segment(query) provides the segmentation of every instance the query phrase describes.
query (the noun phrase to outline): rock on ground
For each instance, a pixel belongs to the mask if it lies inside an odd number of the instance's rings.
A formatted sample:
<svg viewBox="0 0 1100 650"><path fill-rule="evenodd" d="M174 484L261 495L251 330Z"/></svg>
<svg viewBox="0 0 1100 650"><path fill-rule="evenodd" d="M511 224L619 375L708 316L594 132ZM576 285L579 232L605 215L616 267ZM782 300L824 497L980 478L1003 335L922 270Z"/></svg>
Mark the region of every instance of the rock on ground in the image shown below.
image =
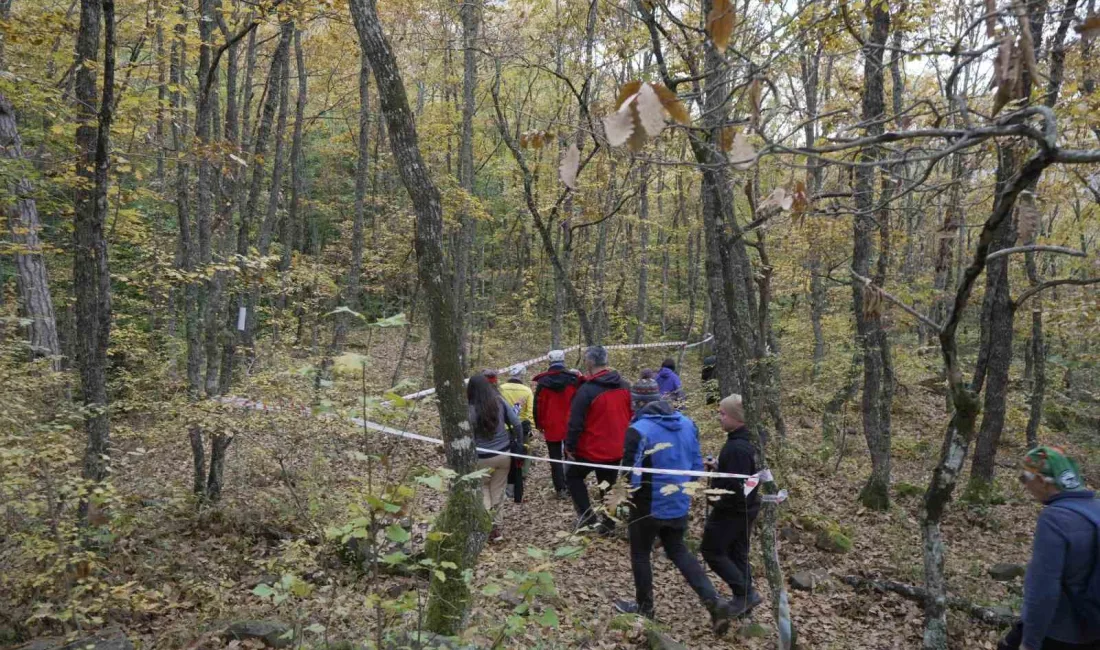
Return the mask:
<svg viewBox="0 0 1100 650"><path fill-rule="evenodd" d="M222 635L231 640L239 640L260 639L267 647L279 649L291 647L294 640L293 629L288 625L279 621L271 620L249 620L232 623Z"/></svg>

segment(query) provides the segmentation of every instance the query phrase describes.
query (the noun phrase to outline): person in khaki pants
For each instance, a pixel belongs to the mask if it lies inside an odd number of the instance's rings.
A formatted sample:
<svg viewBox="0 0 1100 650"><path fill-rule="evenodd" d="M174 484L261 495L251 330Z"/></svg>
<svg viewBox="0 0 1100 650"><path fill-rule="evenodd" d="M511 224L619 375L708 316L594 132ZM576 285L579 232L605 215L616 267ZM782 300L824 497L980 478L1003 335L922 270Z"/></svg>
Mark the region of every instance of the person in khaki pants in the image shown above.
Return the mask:
<svg viewBox="0 0 1100 650"><path fill-rule="evenodd" d="M508 452L514 438L519 432L520 423L516 414L484 374L478 374L471 377L467 385L468 420L478 448L478 468L491 470L482 480L484 507L493 515L503 503L511 458L497 452ZM503 536L495 521L489 538L491 542L499 541Z"/></svg>

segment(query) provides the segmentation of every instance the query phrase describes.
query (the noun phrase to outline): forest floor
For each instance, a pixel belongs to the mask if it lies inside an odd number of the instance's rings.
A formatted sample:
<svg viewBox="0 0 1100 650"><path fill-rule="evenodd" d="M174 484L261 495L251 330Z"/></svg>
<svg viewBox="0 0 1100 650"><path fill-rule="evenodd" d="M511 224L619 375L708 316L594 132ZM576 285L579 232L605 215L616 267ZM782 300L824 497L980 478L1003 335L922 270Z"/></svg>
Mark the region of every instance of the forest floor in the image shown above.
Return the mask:
<svg viewBox="0 0 1100 650"><path fill-rule="evenodd" d="M319 630L305 640L373 638L377 612L366 599L369 592L395 594L409 589L426 598L426 582L395 576L373 584L339 559L338 543L326 539L324 529L347 521L366 492L366 470L351 451L381 454L383 462L372 469L372 485L410 483L412 473L444 464L432 446L396 438L371 437L339 420L219 409L219 422L231 421L237 437L230 448L222 503L197 515L190 493L191 452L182 418L173 410L133 412L115 426L116 526L123 531L103 563L107 582L124 591L129 603L106 612L107 621L120 623L139 647L164 649L224 647L217 635L230 620L274 618ZM916 385L917 377L900 377L904 386L894 408L894 505L885 513L860 508L856 496L869 468L863 437L849 432L839 463L834 446L821 441L820 418L791 399L785 413L790 431L772 468L791 498L781 506L780 555L786 577L803 570L822 570L831 576L811 592L790 590L790 607L802 647L826 649L918 648L923 618L918 605L899 596L857 591L838 582L838 576L859 575L921 585L923 570L918 521L923 490L938 456L945 417L942 398ZM641 628L616 615L611 602L634 596L626 540L569 537L575 517L569 502L554 500L547 463L535 463L527 478L527 498L522 505L507 502L500 517L505 541L485 548L474 579L476 598L467 635L478 645L522 648L630 648L643 644ZM949 551L946 573L953 593L983 604L1019 608L1021 582L994 582L987 569L999 561L1026 564L1037 509L1015 482L1014 462L1023 449L1022 434L1006 430L997 485L1004 501L1001 505L951 504L943 529ZM754 539L754 579L766 602L752 615L767 634L753 638L746 627L715 641L704 609L660 549L654 553L657 618L671 637L690 648L773 648L769 593ZM559 595L535 606L554 606L561 622L553 628L532 624L519 633L502 639L500 631L513 606L500 596L480 593L491 581L507 587L514 575L548 563ZM712 408L700 400L698 354L690 353L681 374L692 397L686 411L699 423L704 454L717 454L724 439ZM398 331L376 337L366 388L375 396L387 385L400 344ZM994 648L1000 632L951 612L952 648ZM289 358L268 385L253 384L246 391L252 398L291 394L309 360ZM271 583L290 571L313 586L277 606L253 594L256 584ZM444 495L421 485L404 515L423 522L439 510ZM849 553L830 553L816 548L814 528L841 530L853 541ZM393 424L432 435L435 407L425 403ZM514 341L480 363L496 367L543 352ZM613 352L612 364L634 379L638 362L657 367L665 352L657 349L640 358ZM552 550L563 543L584 547L579 557L546 560L530 549ZM337 377L341 405L356 404L359 377ZM416 608L387 614L389 625L416 625ZM699 538L703 518L702 503L694 504L691 538ZM423 367L423 344L405 362L411 374ZM1055 437L1054 441L1076 451L1072 442ZM546 453L538 442L533 453Z"/></svg>

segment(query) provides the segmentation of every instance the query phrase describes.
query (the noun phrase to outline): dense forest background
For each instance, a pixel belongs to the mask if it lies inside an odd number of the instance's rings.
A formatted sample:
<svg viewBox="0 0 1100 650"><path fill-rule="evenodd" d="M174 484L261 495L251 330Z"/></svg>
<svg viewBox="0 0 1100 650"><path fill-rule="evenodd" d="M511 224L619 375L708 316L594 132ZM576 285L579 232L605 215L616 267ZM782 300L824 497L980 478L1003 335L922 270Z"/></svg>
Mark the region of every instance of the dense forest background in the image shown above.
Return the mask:
<svg viewBox="0 0 1100 650"><path fill-rule="evenodd" d="M1095 49L1100 19L1094 0L738 2L551 0L529 2L322 0L0 0L0 526L0 644L53 648L89 634L139 647L402 647L418 629L458 637L473 647L661 647L990 648L1021 599L1012 564L1027 562L1034 508L1014 479L1018 455L1040 440L1069 448L1095 485L1099 434L1100 110ZM489 547L463 431L462 376L576 345L702 341L706 345L613 351L612 363L630 378L669 355L679 362L707 454L723 441L699 378L703 357L717 356L717 391L741 393L773 478L760 488L788 499L768 506L754 538L754 567L770 601L730 639L716 642L667 560L657 560L659 631L613 615L610 599L631 593L624 543L572 534L569 506L553 501L546 466L532 467L532 495L503 512L506 543ZM442 450L349 423L351 416L444 439ZM399 396L434 387L438 396L419 401Z"/></svg>

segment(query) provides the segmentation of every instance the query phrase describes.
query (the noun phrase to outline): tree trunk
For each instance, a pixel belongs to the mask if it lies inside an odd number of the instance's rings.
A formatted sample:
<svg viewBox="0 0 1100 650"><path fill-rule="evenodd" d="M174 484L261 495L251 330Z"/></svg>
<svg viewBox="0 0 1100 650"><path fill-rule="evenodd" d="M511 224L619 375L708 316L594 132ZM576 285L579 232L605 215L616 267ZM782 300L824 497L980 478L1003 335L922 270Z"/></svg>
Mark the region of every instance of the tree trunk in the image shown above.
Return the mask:
<svg viewBox="0 0 1100 650"><path fill-rule="evenodd" d="M20 313L30 321L28 329L32 357L50 357L50 365L55 371L61 368L61 352L47 269L43 258L39 232L41 227L33 187L29 179L18 172L9 176L7 186L11 203L5 207L15 252ZM0 93L0 158L11 161L15 171L28 164L23 156L22 143L17 127L14 108L4 95Z"/></svg>
<svg viewBox="0 0 1100 650"><path fill-rule="evenodd" d="M980 498L985 496L992 486L995 474L995 457L1004 425L1010 369L1013 351L1012 341L1015 307L1010 296L1008 268L1009 256L1002 256L988 263L986 294L982 324L983 353L988 365L982 418L972 464L968 494ZM1069 2L1062 13L1061 21L1052 40L1052 68L1043 102L1049 107L1054 107L1060 88L1064 55L1062 48L1075 8L1075 2ZM1047 4L1045 0L1026 3L1031 38L1036 51L1040 50ZM998 170L998 188L1006 183L1016 171L1016 152L1011 144L1004 147ZM1015 224L1010 217L1002 223L993 244L993 251L1014 245L1016 238ZM1029 428L1033 417L1035 430L1028 433L1036 436L1041 412L1042 394L1038 393L1039 401L1030 403ZM1032 353L1041 348L1041 312L1032 311L1033 338L1037 328L1039 336L1032 341ZM1025 66L1022 83L1025 97L1039 80L1031 78ZM1032 192L1039 181L1038 176L1027 188ZM1033 268L1028 268L1028 274L1031 281Z"/></svg>
<svg viewBox="0 0 1100 650"><path fill-rule="evenodd" d="M474 445L466 421L455 307L443 253L443 220L439 194L419 150L415 125L394 54L382 31L373 0L351 0L350 8L362 49L367 53L374 73L382 113L385 117L393 156L416 212L415 246L418 262L418 273L429 309L434 382L448 466L462 476L475 468ZM473 570L488 534L489 520L482 506L479 486L473 481L454 481L445 507L436 522L436 529L443 533L441 541L429 543L427 552L437 563L452 562L456 567L442 581L432 573L425 626L430 630L445 635L454 635L463 629L470 599L469 588L462 576L464 571Z"/></svg>
<svg viewBox="0 0 1100 650"><path fill-rule="evenodd" d="M360 280L362 272L363 245L369 166L369 97L370 63L365 52L361 51L359 75L359 91L358 154L355 175L355 203L353 221L351 249L351 264L344 285L343 303L353 310L358 310L360 301ZM342 314L337 317L333 345L335 351L341 350L345 342L350 322L348 315ZM397 364L399 369L401 364L400 359Z"/></svg>
<svg viewBox="0 0 1100 650"><path fill-rule="evenodd" d="M864 374L862 404L863 427L872 462L871 475L860 493L860 500L866 507L883 511L889 507L890 461L890 424L889 391L883 384L892 380L887 374L885 360L888 353L888 339L882 324L881 314L865 308L864 287L859 283L853 282L853 306L856 323L856 346L862 350ZM861 120L868 125L868 137L882 134L885 112L883 51L890 25L890 17L885 6L877 5L873 8L871 29L864 47L864 83ZM853 268L863 277L869 277L872 251L871 233L876 221L874 184L875 167L861 166L855 170L855 202ZM874 162L879 152L868 147L859 154L864 163Z"/></svg>
<svg viewBox="0 0 1100 650"><path fill-rule="evenodd" d="M635 311L636 327L634 343L638 344L643 343L647 316L648 253L649 231L648 219L649 205L648 189L649 179L649 165L644 163L639 175L639 183L638 210L640 249L639 254L637 302Z"/></svg>
<svg viewBox="0 0 1100 650"><path fill-rule="evenodd" d="M827 308L827 293L821 270L821 259L819 247L811 245L808 250L807 268L810 275L810 289L809 302L811 326L814 338L814 346L812 360L812 376L815 380L819 375L826 354L825 341L822 319ZM817 138L818 101L821 56L823 52L823 45L819 42L813 51L805 50L800 57L800 64L805 105L803 132L807 148L814 146ZM821 189L824 164L811 158L807 163L809 167L806 176L806 193L812 197L819 193Z"/></svg>
<svg viewBox="0 0 1100 650"><path fill-rule="evenodd" d="M464 202L472 202L475 192L475 176L473 152L473 119L476 108L477 68L477 42L481 8L479 0L464 0L460 5L459 11L461 19L464 61L461 138L459 150L458 173L459 186L466 194ZM469 345L466 332L467 308L465 294L469 271L471 249L475 246L476 223L470 211L464 209L459 213L460 229L453 257L455 263L454 292L457 321L456 325L460 346L460 359L463 369L469 369Z"/></svg>
<svg viewBox="0 0 1100 650"><path fill-rule="evenodd" d="M281 65L278 78L278 113L274 136L275 145L271 184L269 189L266 214L261 224L258 239L258 249L261 256L268 255L279 221L278 210L282 193L283 178L285 171L285 144L289 110L289 43L296 31L292 21L283 24L284 39L288 42L286 54L280 57ZM281 242L285 246L287 242Z"/></svg>
<svg viewBox="0 0 1100 650"><path fill-rule="evenodd" d="M110 132L114 99L115 38L114 0L81 0L80 23L76 46L75 94L78 120L76 139L78 152L77 175L84 181L74 190L73 285L76 306L77 364L80 370L82 400L86 408L85 423L88 439L83 465L83 478L95 482L103 481L108 474L109 433L108 397L106 387L107 352L111 321L110 281L104 224L107 208ZM97 64L100 20L104 23L104 56L102 64ZM99 98L95 73L103 69L103 92ZM83 500L80 505L80 520L86 521L89 501Z"/></svg>
<svg viewBox="0 0 1100 650"><path fill-rule="evenodd" d="M195 240L196 228L192 222L190 190L191 168L189 157L185 153L189 114L182 90L186 74L187 60L186 38L188 29L187 24L186 6L180 6L180 22L175 26L169 77L172 88L171 101L173 111L172 126L172 139L175 161L176 216L179 233L177 265L185 276L182 297L181 309L183 316L186 347L186 369L188 396L195 400L200 396L202 354L200 313L197 309L198 298L197 283L193 278L196 260Z"/></svg>
<svg viewBox="0 0 1100 650"><path fill-rule="evenodd" d="M267 90L256 135L252 158L252 179L239 221L237 243L237 255L248 256L251 245L250 232L260 198L265 172L264 160L278 102L281 77L288 57L293 29L293 23L283 23L280 39L273 55L266 83ZM234 332L224 350L221 377L221 392L227 392L231 381L237 343L251 349L255 318L255 308L251 290L246 286L245 267L241 264L242 285L236 301L231 301L227 316L228 327ZM241 316L232 309L232 302L237 302L240 309L244 310L244 327L237 327ZM250 100L251 92L246 89L246 109Z"/></svg>
<svg viewBox="0 0 1100 650"><path fill-rule="evenodd" d="M294 47L298 87L296 96L295 119L290 157L291 173L290 199L286 217L280 224L280 240L283 246L280 270L285 273L290 267L292 251L300 246L298 234L301 230L300 204L305 190L305 164L303 148L303 136L308 88L307 72L301 40L302 30L296 30L294 36ZM285 304L285 296L280 300Z"/></svg>
<svg viewBox="0 0 1100 650"><path fill-rule="evenodd" d="M973 261L961 276L949 316L940 334L940 342L954 410L954 415L945 435L940 461L935 469L924 498L924 512L921 523L924 554L925 584L929 596L925 608L924 650L947 650L946 602L947 594L944 566L945 547L941 527L941 520L963 467L974 431L979 408L976 380L969 387L964 383L958 363L956 331L976 280L985 268L986 258L998 236L1000 225L1010 220L1019 193L1036 181L1051 161L1049 154L1041 151L1029 159L1012 178L997 187L992 214L983 226Z"/></svg>

